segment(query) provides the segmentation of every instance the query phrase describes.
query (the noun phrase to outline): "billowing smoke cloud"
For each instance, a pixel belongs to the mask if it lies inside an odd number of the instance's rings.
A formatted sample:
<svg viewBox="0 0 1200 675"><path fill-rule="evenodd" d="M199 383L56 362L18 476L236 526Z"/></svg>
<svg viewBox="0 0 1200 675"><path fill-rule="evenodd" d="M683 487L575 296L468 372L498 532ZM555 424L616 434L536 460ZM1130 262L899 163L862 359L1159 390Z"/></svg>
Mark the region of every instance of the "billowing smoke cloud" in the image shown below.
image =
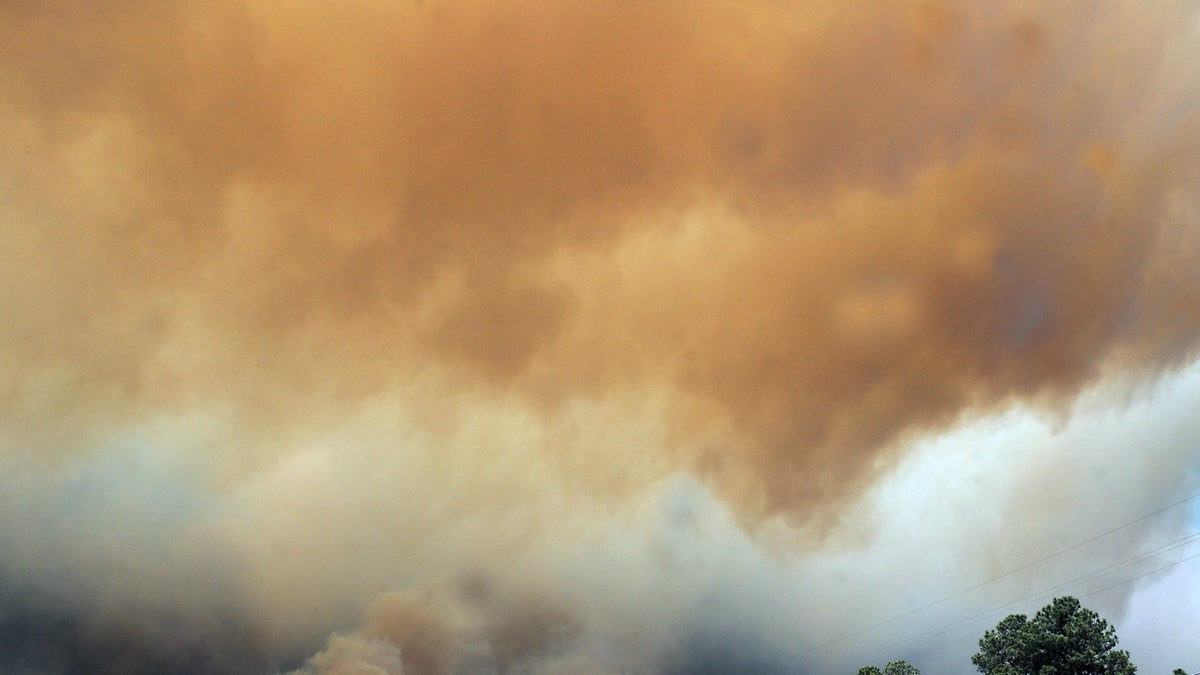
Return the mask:
<svg viewBox="0 0 1200 675"><path fill-rule="evenodd" d="M646 618L644 645L594 624L638 613L587 609L588 583L551 588L568 553L673 481L690 480L756 536L796 527L804 546L854 539L856 503L920 438L1015 406L1064 416L1085 389L1146 381L1190 364L1200 343L1200 180L1194 4L901 2L867 6L832 3L288 2L223 0L157 4L0 2L0 308L0 451L25 476L70 474L125 446L171 447L189 486L214 504L189 507L189 537L222 550L200 574L254 635L229 670L297 668L331 627L351 626L376 596L362 631L333 638L304 668L345 672L437 672L477 666L495 672L773 670L786 638L692 620L692 586L668 609L641 614L676 626L657 634ZM80 611L104 629L69 628L71 644L103 646L122 623L79 602L45 600L16 612L5 626ZM3 591L63 575L91 588L113 572L85 567L48 571L7 561ZM167 569L150 588L178 590L180 555L134 541L129 569ZM524 590L483 598L447 587L482 558L483 575ZM185 608L209 592L116 591L129 608L144 600ZM14 519L4 535L27 548L65 536ZM609 663L594 636L616 636L644 661ZM169 654L189 653L208 611L194 613ZM132 524L163 507L151 499L126 514ZM1186 451L1162 470L1179 484ZM528 565L543 576L513 581L512 568ZM47 549L49 559L78 559L79 552Z"/></svg>
<svg viewBox="0 0 1200 675"><path fill-rule="evenodd" d="M277 426L325 403L353 400L430 370L476 395L517 395L552 411L578 399L668 391L681 437L729 435L698 461L750 510L809 509L853 488L880 448L907 431L943 424L967 409L1012 397L1072 394L1107 362L1138 368L1178 364L1196 344L1196 243L1187 231L1197 132L1183 114L1191 101L1159 64L1187 5L1157 9L1088 8L1060 16L924 3L858 11L765 6L733 9L672 3L577 8L551 3L408 6L245 5L225 2L65 10L23 3L5 6L7 221L15 232L4 265L12 325L5 330L10 427L95 434L98 420L134 423L150 413L222 404L235 409L236 427Z"/></svg>

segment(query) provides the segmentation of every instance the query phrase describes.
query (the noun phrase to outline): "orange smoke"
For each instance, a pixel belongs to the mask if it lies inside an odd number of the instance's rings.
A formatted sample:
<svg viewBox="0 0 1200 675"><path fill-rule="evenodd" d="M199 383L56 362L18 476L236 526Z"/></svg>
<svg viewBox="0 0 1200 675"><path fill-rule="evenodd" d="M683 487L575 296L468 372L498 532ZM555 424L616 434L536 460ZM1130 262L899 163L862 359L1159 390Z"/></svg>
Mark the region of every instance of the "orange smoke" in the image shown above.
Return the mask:
<svg viewBox="0 0 1200 675"><path fill-rule="evenodd" d="M285 452L288 435L333 419L367 397L421 381L434 410L512 400L549 420L580 400L663 401L664 463L702 473L747 515L787 512L808 519L860 490L897 440L1018 397L1055 406L1106 372L1153 373L1192 358L1200 332L1200 246L1195 233L1198 131L1191 84L1176 81L1189 4L998 7L936 1L850 7L839 3L391 3L223 2L160 5L7 3L0 7L0 214L8 239L0 258L0 382L6 435L37 454L74 453L119 428L199 409L222 419L236 458ZM643 448L596 447L567 439L559 455L627 465L634 473Z"/></svg>

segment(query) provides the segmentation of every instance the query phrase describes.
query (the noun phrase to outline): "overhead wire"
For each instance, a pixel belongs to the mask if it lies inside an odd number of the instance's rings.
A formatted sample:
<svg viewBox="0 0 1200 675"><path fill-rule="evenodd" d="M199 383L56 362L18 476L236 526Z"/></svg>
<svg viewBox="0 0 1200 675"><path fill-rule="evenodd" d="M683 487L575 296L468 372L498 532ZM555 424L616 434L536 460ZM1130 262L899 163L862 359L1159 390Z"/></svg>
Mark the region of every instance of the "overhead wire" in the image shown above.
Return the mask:
<svg viewBox="0 0 1200 675"><path fill-rule="evenodd" d="M861 635L917 613L931 608L1029 569L1157 516L1184 504L1200 498L1200 492L1197 492L1129 521L1099 533L1052 553L995 576L901 613L810 647L783 656L776 661L781 663L812 654L849 639Z"/></svg>
<svg viewBox="0 0 1200 675"><path fill-rule="evenodd" d="M1120 568L1153 558L1200 541L1200 530L1183 537L1077 577L1069 579L1021 598L967 617L961 618L927 631L843 660L838 663L855 662L870 658L878 654L930 640L972 623L996 617L1031 601L1048 598L1068 589L1074 588L1103 577ZM1093 591L1076 595L1080 597L1087 597L1200 557L1198 553ZM919 648L919 653L980 634L987 629L978 629L960 637L933 645Z"/></svg>
<svg viewBox="0 0 1200 675"><path fill-rule="evenodd" d="M1087 598L1130 583L1137 580L1166 570L1184 563L1200 558L1200 553L1196 553L1179 560L1169 563L1109 585L1086 593L1079 594L1077 598ZM919 650L918 653L928 652L928 651L983 634L987 629L973 631L947 641L925 647Z"/></svg>

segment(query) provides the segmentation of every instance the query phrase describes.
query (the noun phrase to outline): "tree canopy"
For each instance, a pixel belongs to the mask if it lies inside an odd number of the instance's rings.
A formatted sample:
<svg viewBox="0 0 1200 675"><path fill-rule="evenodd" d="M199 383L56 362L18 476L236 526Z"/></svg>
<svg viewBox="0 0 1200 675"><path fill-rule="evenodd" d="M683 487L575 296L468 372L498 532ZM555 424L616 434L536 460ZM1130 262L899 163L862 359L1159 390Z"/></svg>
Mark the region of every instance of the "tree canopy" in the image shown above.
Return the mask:
<svg viewBox="0 0 1200 675"><path fill-rule="evenodd" d="M882 670L875 666L869 666L861 668L858 672L858 675L921 675L920 669L902 660L888 662Z"/></svg>
<svg viewBox="0 0 1200 675"><path fill-rule="evenodd" d="M1057 597L1029 620L1024 614L1009 615L992 630L987 631L979 643L980 651L971 660L984 675L1133 675L1136 671L1128 652L1115 649L1118 642L1115 629L1096 613L1083 607L1075 597Z"/></svg>

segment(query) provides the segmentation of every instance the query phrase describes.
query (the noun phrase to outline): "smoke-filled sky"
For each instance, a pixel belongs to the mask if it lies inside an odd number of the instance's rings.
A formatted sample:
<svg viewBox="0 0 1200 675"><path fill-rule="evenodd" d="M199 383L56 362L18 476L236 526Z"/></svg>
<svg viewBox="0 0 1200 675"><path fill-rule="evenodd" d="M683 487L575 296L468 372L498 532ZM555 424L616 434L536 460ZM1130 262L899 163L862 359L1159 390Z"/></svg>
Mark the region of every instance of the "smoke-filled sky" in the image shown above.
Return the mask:
<svg viewBox="0 0 1200 675"><path fill-rule="evenodd" d="M0 671L20 673L576 674L841 673L903 657L932 675L965 672L982 629L1069 592L1108 617L1144 673L1200 669L1200 560L1200 499L1200 440L1200 8L1193 2L870 2L219 0L0 3Z"/></svg>

